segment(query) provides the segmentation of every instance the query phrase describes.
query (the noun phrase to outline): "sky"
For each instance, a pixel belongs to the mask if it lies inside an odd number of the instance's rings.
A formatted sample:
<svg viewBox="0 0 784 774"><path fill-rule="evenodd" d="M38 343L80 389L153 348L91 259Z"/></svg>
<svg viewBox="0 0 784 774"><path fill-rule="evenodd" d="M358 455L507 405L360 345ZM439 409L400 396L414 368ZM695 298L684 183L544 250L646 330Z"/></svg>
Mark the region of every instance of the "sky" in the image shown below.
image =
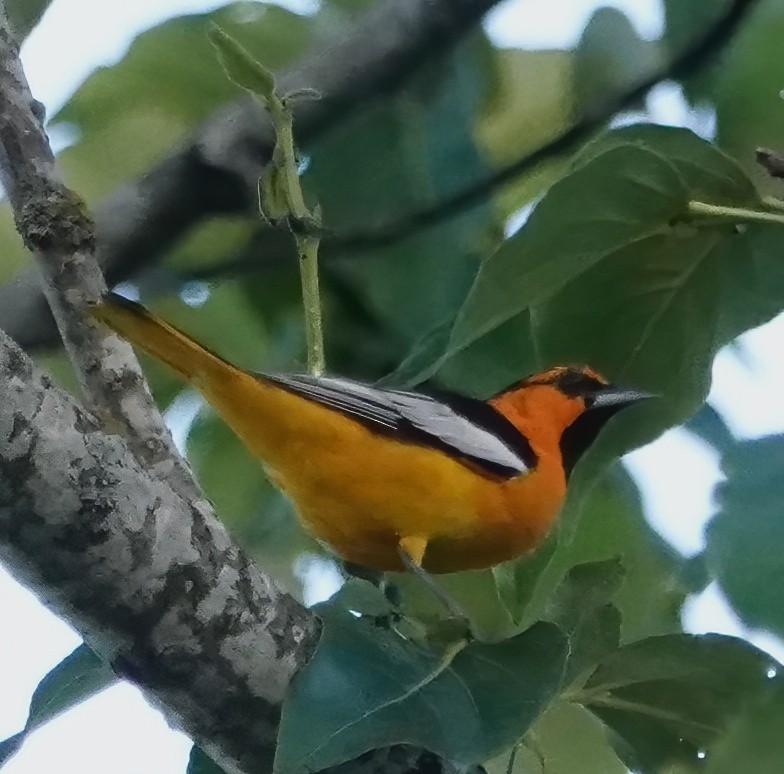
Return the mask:
<svg viewBox="0 0 784 774"><path fill-rule="evenodd" d="M161 714L149 708L136 688L122 684L105 691L37 732L4 769L4 774L39 774L54 771L88 774L169 774L184 772L191 743L185 736L169 729ZM136 33L176 14L209 10L223 3L199 0L55 0L21 53L33 93L53 114L94 67L118 61ZM703 545L703 528L712 511L711 492L721 476L715 453L701 441L682 430L672 430L652 444L627 456L626 463L642 486L647 518L672 545L689 556ZM81 642L78 636L0 569L0 616L14 625L5 627L0 643L0 740L23 726L29 698L41 677ZM784 430L784 364L778 343L784 340L784 316L743 336L734 350L725 349L716 359L710 400L738 437L756 437ZM533 48L569 46L575 42L597 2L590 0L508 0L489 16L485 27L498 44ZM783 660L784 646L772 636L745 631L730 610L715 584L687 602L683 623L693 632L717 631L744 636ZM690 115L676 86L666 84L656 88L647 105L655 121L687 125L699 132L710 131L710 117ZM642 36L652 38L661 33L663 18L659 0L616 0L603 3L625 10ZM305 563L302 570L313 582L309 591L310 602L328 593L336 581L317 563ZM312 0L294 0L280 3L300 12L310 12L318 5Z"/></svg>

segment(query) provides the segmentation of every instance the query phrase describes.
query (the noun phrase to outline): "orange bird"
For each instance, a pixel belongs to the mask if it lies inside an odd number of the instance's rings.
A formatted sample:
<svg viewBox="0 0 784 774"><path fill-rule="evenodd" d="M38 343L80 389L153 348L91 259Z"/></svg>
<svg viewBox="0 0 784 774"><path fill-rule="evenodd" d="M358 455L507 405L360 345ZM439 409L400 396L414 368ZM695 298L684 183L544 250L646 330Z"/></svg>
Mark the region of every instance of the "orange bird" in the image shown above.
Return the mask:
<svg viewBox="0 0 784 774"><path fill-rule="evenodd" d="M253 454L262 461L270 477L293 500L304 528L348 562L382 571L414 569L443 573L490 566L528 552L544 538L560 510L572 467L613 414L649 395L613 386L586 366L560 366L532 375L484 401L449 393L430 394L374 387L347 379L297 374L257 374L240 369L137 304L112 294L91 310L94 316L177 371L197 388Z"/></svg>

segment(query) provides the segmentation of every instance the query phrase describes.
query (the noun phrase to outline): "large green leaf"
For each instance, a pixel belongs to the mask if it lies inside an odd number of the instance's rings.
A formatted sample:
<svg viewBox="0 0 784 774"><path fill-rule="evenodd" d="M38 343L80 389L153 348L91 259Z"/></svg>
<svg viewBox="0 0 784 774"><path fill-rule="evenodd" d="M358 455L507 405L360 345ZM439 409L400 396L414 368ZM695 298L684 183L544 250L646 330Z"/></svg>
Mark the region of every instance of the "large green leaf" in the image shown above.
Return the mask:
<svg viewBox="0 0 784 774"><path fill-rule="evenodd" d="M741 233L721 222L686 225L688 200L751 208L759 202L749 181L734 162L688 131L658 127L633 127L612 132L589 146L578 159L575 171L552 187L524 227L484 263L452 329L446 351L417 374L407 373L411 379L429 377L449 358L527 309L532 312L539 359L544 362L590 362L612 375L637 379L640 386L662 387L662 375L671 373L682 363L686 365L678 385L666 384L672 412L681 418L694 408L705 390L708 364L717 347L749 325L761 323L782 300L775 284L776 301L762 309L752 301L751 286L761 281L760 271L742 276L741 255L764 253L759 259L777 263L769 252L769 228L752 226ZM660 352L654 348L677 323L698 323L691 336L677 335L683 345ZM707 302L712 295L738 283L743 291L724 316L719 305ZM660 355L668 358L668 367L652 373ZM759 290L771 296L768 279ZM640 361L649 364L648 373L637 367Z"/></svg>
<svg viewBox="0 0 784 774"><path fill-rule="evenodd" d="M445 652L435 652L354 617L334 603L325 617L325 629L313 659L295 679L283 706L275 771L285 774L319 770L355 757L368 750L398 743L415 744L463 764L482 762L519 738L543 711L560 688L567 651L567 639L557 626L543 622L514 638L495 644L473 643L461 649L453 643Z"/></svg>
<svg viewBox="0 0 784 774"><path fill-rule="evenodd" d="M592 461L576 472L574 484L590 476L606 459L650 439L667 426L684 420L699 407L708 389L712 359L719 348L750 327L766 321L784 306L784 273L781 267L781 227L756 224L738 228L723 221L673 222L663 229L617 247L565 283L555 294L532 308L535 334L544 362L588 362L613 380L647 388L662 398L627 412L609 426L586 459ZM756 198L752 186L735 163L690 132L654 127L634 127L610 134L604 141L589 147L577 172L584 172L618 151L616 140L633 142L638 151L652 153L673 169L690 198L738 207L754 207ZM579 502L580 486L572 485L572 494ZM619 176L634 175L633 170L618 170Z"/></svg>
<svg viewBox="0 0 784 774"><path fill-rule="evenodd" d="M108 664L86 645L82 644L50 671L41 681L35 690L31 699L28 717L23 730L0 743L0 765L6 762L12 755L18 751L29 735L38 728L116 681L116 676Z"/></svg>
<svg viewBox="0 0 784 774"><path fill-rule="evenodd" d="M769 670L778 666L771 657L741 640L721 635L699 636L681 634L652 637L621 648L598 666L581 691L575 693L574 698L603 720L611 731L611 740L619 754L631 768L644 772L660 771L664 765L673 763L696 764L701 754L723 734L728 724L748 702L761 695L767 688Z"/></svg>
<svg viewBox="0 0 784 774"><path fill-rule="evenodd" d="M753 440L739 441L725 449L721 464L727 480L717 486L718 511L706 530L706 559L712 575L717 578L736 611L747 625L765 628L784 636L784 610L780 590L784 582L784 560L781 549L784 544L784 521L782 517L782 472L784 468L784 435L777 435Z"/></svg>
<svg viewBox="0 0 784 774"><path fill-rule="evenodd" d="M525 226L484 263L453 327L447 354L454 354L529 307L550 297L569 281L617 250L668 229L670 222L686 209L688 191L672 165L659 155L643 148L630 145L609 150L555 184L535 210Z"/></svg>
<svg viewBox="0 0 784 774"><path fill-rule="evenodd" d="M784 685L780 678L771 682L771 689L762 700L754 703L735 721L729 726L725 735L712 749L707 759L707 774L735 774L740 771L748 770L758 774L780 774L784 758L784 736L781 731L784 726Z"/></svg>
<svg viewBox="0 0 784 774"><path fill-rule="evenodd" d="M569 686L617 648L620 641L620 614L612 602L623 581L625 572L618 558L573 566L548 602L544 618L557 624L569 638L569 654L563 680L564 688Z"/></svg>

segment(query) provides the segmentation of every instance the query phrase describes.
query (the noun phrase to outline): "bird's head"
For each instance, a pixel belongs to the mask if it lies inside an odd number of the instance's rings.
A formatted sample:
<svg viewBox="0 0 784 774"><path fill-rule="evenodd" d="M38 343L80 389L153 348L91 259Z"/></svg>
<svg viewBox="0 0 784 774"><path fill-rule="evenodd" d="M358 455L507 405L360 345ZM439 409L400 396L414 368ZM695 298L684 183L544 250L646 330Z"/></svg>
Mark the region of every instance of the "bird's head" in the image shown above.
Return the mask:
<svg viewBox="0 0 784 774"><path fill-rule="evenodd" d="M560 450L567 475L582 455L594 441L607 421L620 410L653 395L642 391L615 386L589 367L572 365L555 367L532 375L502 391L489 400L492 406L505 415L529 440L535 452L540 453L556 448Z"/></svg>

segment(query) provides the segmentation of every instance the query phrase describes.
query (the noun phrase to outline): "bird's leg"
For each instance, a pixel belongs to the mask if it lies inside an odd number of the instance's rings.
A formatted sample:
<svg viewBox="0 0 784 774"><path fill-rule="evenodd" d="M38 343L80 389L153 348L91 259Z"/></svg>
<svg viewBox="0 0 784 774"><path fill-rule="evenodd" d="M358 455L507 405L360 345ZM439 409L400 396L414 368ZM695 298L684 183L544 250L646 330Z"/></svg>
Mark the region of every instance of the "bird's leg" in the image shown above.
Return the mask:
<svg viewBox="0 0 784 774"><path fill-rule="evenodd" d="M447 609L453 617L463 620L470 625L470 619L460 605L442 588L437 584L431 574L422 567L422 562L427 545L427 539L420 537L404 537L399 540L398 552L405 567L414 573L428 588L434 595Z"/></svg>

